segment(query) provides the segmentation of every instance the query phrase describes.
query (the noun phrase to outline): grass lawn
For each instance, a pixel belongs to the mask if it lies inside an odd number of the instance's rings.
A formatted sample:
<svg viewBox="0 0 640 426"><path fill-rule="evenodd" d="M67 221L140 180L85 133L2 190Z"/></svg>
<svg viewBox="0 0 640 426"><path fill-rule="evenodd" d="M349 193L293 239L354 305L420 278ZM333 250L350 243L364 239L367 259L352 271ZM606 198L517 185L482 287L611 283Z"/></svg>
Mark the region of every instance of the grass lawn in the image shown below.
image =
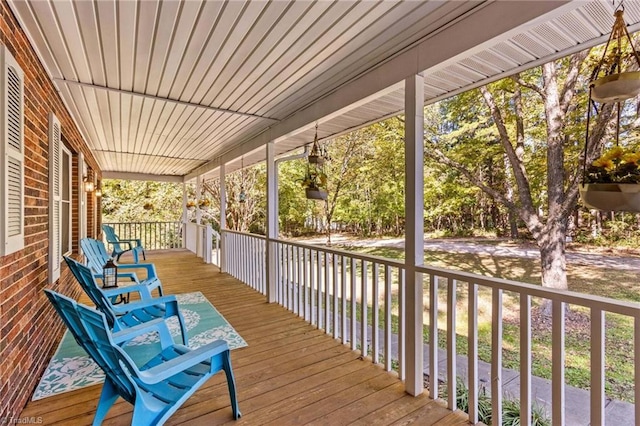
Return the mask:
<svg viewBox="0 0 640 426"><path fill-rule="evenodd" d="M606 322L606 394L611 398L632 402L634 393L633 342L633 322L630 318L607 313ZM488 255L468 253L451 253L439 251L429 251L424 253L426 264L534 284L540 284L540 268L538 259L514 257L496 257ZM569 265L568 270L569 290L624 300L640 302L640 290L637 285L639 273L586 265ZM580 307L571 307L567 315L565 340L566 354L566 366L565 375L567 384L584 389L589 389L590 367L590 323L588 310ZM519 364L519 339L518 298L505 292L503 301L504 329L503 354L503 367L517 369ZM551 324L538 315L534 315L532 330L532 371L535 376L546 378L551 378ZM479 325L479 352L481 360L489 362L491 351L490 291L481 289L479 293L480 300ZM467 332L466 285L461 284L458 289L460 295L457 313L457 346L460 354L467 354ZM368 248L345 246L338 248L394 259L402 259L405 255L402 249L384 247ZM439 312L439 346L445 348L446 317L444 312ZM446 300L439 301L440 310L446 309ZM428 331L425 327L425 340L430 341ZM397 317L392 321L397 328ZM483 300L488 304L483 308ZM443 282L440 288L447 286Z"/></svg>

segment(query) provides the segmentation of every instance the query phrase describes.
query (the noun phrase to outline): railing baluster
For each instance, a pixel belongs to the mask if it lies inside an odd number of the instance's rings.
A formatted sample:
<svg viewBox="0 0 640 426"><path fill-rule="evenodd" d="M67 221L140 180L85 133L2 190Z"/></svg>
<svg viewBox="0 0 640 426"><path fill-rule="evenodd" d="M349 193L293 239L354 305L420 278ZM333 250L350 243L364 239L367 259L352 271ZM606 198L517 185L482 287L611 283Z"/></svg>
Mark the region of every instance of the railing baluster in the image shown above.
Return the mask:
<svg viewBox="0 0 640 426"><path fill-rule="evenodd" d="M347 275L347 268L345 256L341 256L340 262L341 264L341 306L342 304L341 313L341 338L342 344L346 344L347 340Z"/></svg>
<svg viewBox="0 0 640 426"><path fill-rule="evenodd" d="M287 245L287 256L289 264L289 280L287 290L288 304L288 308L290 311L294 311L295 300L294 299L295 292L294 292L296 276L295 264L294 251L294 247L290 245Z"/></svg>
<svg viewBox="0 0 640 426"><path fill-rule="evenodd" d="M330 306L331 302L330 281L330 256L328 252L325 252L324 255L325 274L324 275L324 289L325 301L324 305L325 319L324 321L325 325L325 332L330 335L331 321L331 311Z"/></svg>
<svg viewBox="0 0 640 426"><path fill-rule="evenodd" d="M333 289L333 316L332 335L335 339L339 337L339 332L338 328L339 318L338 314L339 309L338 288L338 255L334 254L332 257L332 263L333 269L332 273L333 281L332 279Z"/></svg>
<svg viewBox="0 0 640 426"><path fill-rule="evenodd" d="M360 339L361 353L364 358L368 355L368 343L367 339L368 335L368 278L367 280L368 272L368 262L363 260L361 263L361 334Z"/></svg>
<svg viewBox="0 0 640 426"><path fill-rule="evenodd" d="M552 409L552 421L554 425L565 425L565 357L564 340L565 332L565 303L553 299L552 304L552 399L554 402Z"/></svg>
<svg viewBox="0 0 640 426"><path fill-rule="evenodd" d="M286 306L286 301L284 295L284 291L286 284L286 266L284 252L284 248L282 244L278 242L275 242L276 247L278 255L277 260L277 266L278 270L277 277L277 286L276 291L278 303L283 306Z"/></svg>
<svg viewBox="0 0 640 426"><path fill-rule="evenodd" d="M301 286L303 281L303 270L304 272L303 264L301 261L301 256L302 256L300 247L296 247L296 268L298 277L296 284L296 298L297 302L295 312L299 316L301 316L302 308L302 290Z"/></svg>
<svg viewBox="0 0 640 426"><path fill-rule="evenodd" d="M323 257L320 252L317 252L316 259L316 270L317 292L316 298L317 310L317 329L323 329L322 321L323 317L322 303L323 299L322 294L322 281L324 275L322 269L322 259Z"/></svg>
<svg viewBox="0 0 640 426"><path fill-rule="evenodd" d="M356 331L357 311L356 313L357 308L356 301L357 301L356 272L356 259L351 257L351 268L350 272L351 294L350 293L351 301L351 312L350 331L350 335L351 349L356 351L357 347Z"/></svg>
<svg viewBox="0 0 640 426"><path fill-rule="evenodd" d="M384 342L385 350L385 371L391 371L392 367L392 315L392 277L390 265L385 265L385 269L384 273L385 279L385 315L384 326L385 344Z"/></svg>
<svg viewBox="0 0 640 426"><path fill-rule="evenodd" d="M457 376L456 361L456 305L457 299L456 295L457 289L457 283L455 279L447 278L447 377L448 399L448 408L453 411L457 410L457 385L456 380Z"/></svg>
<svg viewBox="0 0 640 426"><path fill-rule="evenodd" d="M598 308L591 308L591 384L590 389L591 395L591 425L604 425L605 421L604 417L605 389L605 316L603 311Z"/></svg>
<svg viewBox="0 0 640 426"><path fill-rule="evenodd" d="M305 248L303 252L304 279L301 284L303 288L303 303L302 310L303 308L302 314L303 313L302 317L307 321L309 319L308 308L308 291L307 291L309 280L309 267L307 253L308 255L309 250Z"/></svg>
<svg viewBox="0 0 640 426"><path fill-rule="evenodd" d="M634 380L635 424L639 424L637 423L640 422L640 316L636 316L634 319L634 369L635 373Z"/></svg>
<svg viewBox="0 0 640 426"><path fill-rule="evenodd" d="M429 307L429 328L430 332L429 353L429 371L430 397L434 399L438 398L439 391L438 386L438 277L431 273L429 292L430 296Z"/></svg>
<svg viewBox="0 0 640 426"><path fill-rule="evenodd" d="M531 426L531 344L531 296L521 293L520 296L520 387L520 407L521 415L520 417L522 426Z"/></svg>
<svg viewBox="0 0 640 426"><path fill-rule="evenodd" d="M478 310L478 285L469 281L468 308L468 377L469 419L470 423L475 424L479 422L478 403Z"/></svg>
<svg viewBox="0 0 640 426"><path fill-rule="evenodd" d="M375 364L379 364L379 263L375 262L373 264L372 279L373 277L372 290L372 334L371 338L372 354L372 359Z"/></svg>
<svg viewBox="0 0 640 426"><path fill-rule="evenodd" d="M404 312L405 312L406 301L405 296L405 269L399 269L399 288L398 292L399 298L399 306L398 348L399 378L403 381L406 377L406 362L405 358L406 350L405 332L406 328Z"/></svg>
<svg viewBox="0 0 640 426"><path fill-rule="evenodd" d="M502 301L503 289L492 288L492 328L491 373L491 380L492 424L501 425L502 421L502 339L503 332L502 309Z"/></svg>
<svg viewBox="0 0 640 426"><path fill-rule="evenodd" d="M310 264L309 262L310 270L310 284L309 288L310 294L310 317L309 321L311 325L316 325L316 316L317 312L316 305L315 278L317 273L317 269L315 265L315 260L317 252L313 249L310 254Z"/></svg>

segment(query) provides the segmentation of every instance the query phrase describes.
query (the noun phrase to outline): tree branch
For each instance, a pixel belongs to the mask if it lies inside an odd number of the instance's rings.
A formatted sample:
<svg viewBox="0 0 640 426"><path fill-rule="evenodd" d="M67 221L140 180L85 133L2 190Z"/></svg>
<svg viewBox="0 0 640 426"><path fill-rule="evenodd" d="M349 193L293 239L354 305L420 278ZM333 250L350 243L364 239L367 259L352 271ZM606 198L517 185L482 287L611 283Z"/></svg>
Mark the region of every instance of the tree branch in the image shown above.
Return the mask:
<svg viewBox="0 0 640 426"><path fill-rule="evenodd" d="M562 88L560 96L560 105L564 115L566 115L572 103L575 93L575 87L579 77L582 64L589 54L588 49L570 56L569 67L563 88Z"/></svg>
<svg viewBox="0 0 640 426"><path fill-rule="evenodd" d="M542 88L534 84L526 82L521 78L519 72L511 77L514 82L523 87L525 87L535 92L540 95L543 100L544 100L546 95Z"/></svg>
<svg viewBox="0 0 640 426"><path fill-rule="evenodd" d="M435 147L432 147L424 152L426 156L457 170L465 176L471 183L479 188L496 201L503 204L510 209L518 209L515 203L505 197L502 193L487 185L462 164L446 156L442 151Z"/></svg>

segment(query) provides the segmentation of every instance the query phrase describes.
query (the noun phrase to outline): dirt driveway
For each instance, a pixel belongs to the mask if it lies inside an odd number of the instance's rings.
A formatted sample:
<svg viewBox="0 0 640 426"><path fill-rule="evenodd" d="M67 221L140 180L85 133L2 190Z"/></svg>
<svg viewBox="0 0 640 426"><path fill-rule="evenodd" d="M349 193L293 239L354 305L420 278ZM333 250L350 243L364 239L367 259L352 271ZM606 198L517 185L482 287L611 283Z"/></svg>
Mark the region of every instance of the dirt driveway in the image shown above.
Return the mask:
<svg viewBox="0 0 640 426"><path fill-rule="evenodd" d="M440 251L458 253L472 253L483 254L498 257L510 257L539 258L540 254L536 246L530 243L517 243L505 240L488 240L450 239L434 239L424 238L424 249L430 251ZM567 254L567 262L574 265L585 265L622 270L636 271L640 270L640 257L636 256L605 253L603 251L590 248L590 252L582 251L584 250L569 243ZM366 239L358 239L348 236L336 235L332 237L332 244L347 245L358 247L384 247L404 249L404 238ZM306 243L323 245L325 241L324 237L301 240Z"/></svg>

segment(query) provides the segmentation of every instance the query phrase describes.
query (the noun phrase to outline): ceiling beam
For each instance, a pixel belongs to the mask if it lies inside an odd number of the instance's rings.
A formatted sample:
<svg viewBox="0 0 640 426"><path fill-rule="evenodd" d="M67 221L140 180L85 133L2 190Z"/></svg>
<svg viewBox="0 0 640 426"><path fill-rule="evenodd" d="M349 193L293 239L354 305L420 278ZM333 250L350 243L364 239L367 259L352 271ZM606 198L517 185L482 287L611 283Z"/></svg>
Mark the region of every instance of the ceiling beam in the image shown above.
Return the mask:
<svg viewBox="0 0 640 426"><path fill-rule="evenodd" d="M102 179L118 179L122 180L143 181L168 182L178 183L182 183L184 180L182 176L168 175L156 175L152 174L132 173L125 172L103 171L102 174Z"/></svg>
<svg viewBox="0 0 640 426"><path fill-rule="evenodd" d="M125 90L104 86L59 78L54 78L54 81L69 85L73 85L100 90L104 90L116 93L141 97L154 100L203 109L219 112L255 118L270 121L275 123L280 121L280 120L273 118L249 113L210 106L206 105L188 102L175 99L162 97L143 93Z"/></svg>

